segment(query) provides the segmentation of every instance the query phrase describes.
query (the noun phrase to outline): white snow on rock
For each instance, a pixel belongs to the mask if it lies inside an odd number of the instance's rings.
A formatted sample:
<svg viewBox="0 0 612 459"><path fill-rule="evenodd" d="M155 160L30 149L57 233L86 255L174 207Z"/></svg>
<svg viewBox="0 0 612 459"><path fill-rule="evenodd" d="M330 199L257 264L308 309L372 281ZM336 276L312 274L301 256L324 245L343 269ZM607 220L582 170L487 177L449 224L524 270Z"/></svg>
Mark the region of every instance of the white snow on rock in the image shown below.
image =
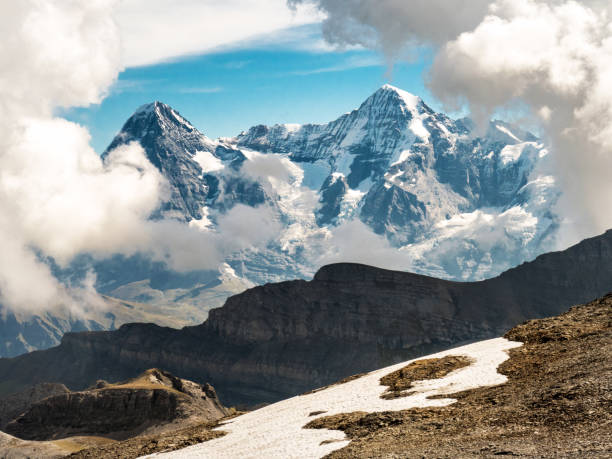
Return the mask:
<svg viewBox="0 0 612 459"><path fill-rule="evenodd" d="M513 134L510 130L503 126L498 124L498 125L495 126L498 130L507 135L513 139L518 142L521 142L521 140Z"/></svg>
<svg viewBox="0 0 612 459"><path fill-rule="evenodd" d="M224 169L224 165L222 161L211 153L207 151L197 151L194 156L193 159L199 164L202 169L203 173L207 173L217 171Z"/></svg>
<svg viewBox="0 0 612 459"><path fill-rule="evenodd" d="M343 432L334 430L302 428L309 422L319 417L358 411L371 412L396 411L419 407L436 407L449 405L455 402L453 398L430 399L431 396L446 395L480 387L502 384L508 379L497 372L498 366L508 358L507 351L522 344L501 338L497 338L475 343L384 368L373 372L354 380L312 393L291 398L235 418L217 428L228 433L225 436L173 452L155 455L148 457L182 458L318 458L347 445L349 441ZM380 378L422 358L440 358L449 355L465 356L474 360L471 365L452 372L443 378L416 382L413 386L415 392L410 396L388 400L380 398L387 388L379 383ZM309 414L319 411L324 412L316 415Z"/></svg>
<svg viewBox="0 0 612 459"><path fill-rule="evenodd" d="M515 162L519 160L524 149L527 143L521 143L514 145L509 145L503 148L501 152L499 157L502 167Z"/></svg>
<svg viewBox="0 0 612 459"><path fill-rule="evenodd" d="M304 171L304 177L302 183L305 186L313 190L319 190L323 184L326 178L330 175L331 167L328 162L322 160L318 160L312 163L304 162L298 163L298 166Z"/></svg>
<svg viewBox="0 0 612 459"><path fill-rule="evenodd" d="M394 91L398 94L405 104L408 109L412 111L416 110L418 106L421 101L421 98L413 94L389 84L382 85L382 90L390 90Z"/></svg>

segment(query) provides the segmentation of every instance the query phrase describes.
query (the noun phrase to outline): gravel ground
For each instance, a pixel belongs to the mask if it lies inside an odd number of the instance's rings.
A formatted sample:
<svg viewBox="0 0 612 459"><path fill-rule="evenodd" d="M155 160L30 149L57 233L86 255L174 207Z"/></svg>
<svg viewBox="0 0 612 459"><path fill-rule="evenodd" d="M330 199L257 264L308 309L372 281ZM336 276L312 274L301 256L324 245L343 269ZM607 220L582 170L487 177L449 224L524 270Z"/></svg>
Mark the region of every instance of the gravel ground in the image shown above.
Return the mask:
<svg viewBox="0 0 612 459"><path fill-rule="evenodd" d="M510 379L505 384L462 392L452 396L459 400L455 404L438 408L417 408L399 412L365 413L349 413L317 419L310 424L310 428L329 428L343 430L352 441L349 445L330 454L330 458L380 457L389 458L452 458L513 456L520 457L600 458L612 456L612 294L586 305L579 306L558 317L531 321L516 327L504 336L512 341L522 341L526 345L510 350L511 358L499 366L499 371Z"/></svg>

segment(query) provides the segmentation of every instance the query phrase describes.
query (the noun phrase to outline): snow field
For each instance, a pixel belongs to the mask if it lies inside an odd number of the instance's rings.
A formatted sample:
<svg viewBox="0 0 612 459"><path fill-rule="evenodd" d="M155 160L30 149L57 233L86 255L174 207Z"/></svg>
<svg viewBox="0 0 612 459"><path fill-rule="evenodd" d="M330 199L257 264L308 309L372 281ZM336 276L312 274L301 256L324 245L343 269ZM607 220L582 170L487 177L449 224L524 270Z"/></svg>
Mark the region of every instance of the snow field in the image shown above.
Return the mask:
<svg viewBox="0 0 612 459"><path fill-rule="evenodd" d="M308 422L319 417L358 411L371 412L396 411L419 407L432 407L449 405L455 402L453 398L431 399L427 397L456 393L460 391L504 383L508 379L497 372L497 367L508 358L507 351L522 344L501 338L479 342L387 367L367 374L357 379L309 394L297 396L232 419L217 429L227 432L225 436L180 450L149 457L180 458L318 458L347 445L349 441L342 431L303 428ZM471 365L452 372L443 378L416 382L413 386L415 393L406 397L387 400L380 398L387 388L379 383L380 378L401 368L414 361L426 358L440 358L449 355L465 356L474 360ZM319 411L324 412L310 417L310 413Z"/></svg>

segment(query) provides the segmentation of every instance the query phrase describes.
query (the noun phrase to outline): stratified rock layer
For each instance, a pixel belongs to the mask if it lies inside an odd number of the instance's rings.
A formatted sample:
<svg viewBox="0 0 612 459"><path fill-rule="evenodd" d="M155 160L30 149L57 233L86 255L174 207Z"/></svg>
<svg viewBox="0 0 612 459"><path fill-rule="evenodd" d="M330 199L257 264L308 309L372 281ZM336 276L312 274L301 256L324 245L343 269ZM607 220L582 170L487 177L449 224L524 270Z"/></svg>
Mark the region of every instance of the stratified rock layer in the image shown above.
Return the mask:
<svg viewBox="0 0 612 459"><path fill-rule="evenodd" d="M7 425L5 429L7 433L25 440L48 440L77 435L86 435L109 436L117 438L131 437L144 431L149 428L158 428L170 423L183 421L192 422L214 421L228 414L228 410L220 404L214 389L208 384L201 386L193 382L181 379L163 371L152 368L136 379L120 384L112 385L99 380L95 388L79 392L69 392L45 398L31 405L28 410Z"/></svg>
<svg viewBox="0 0 612 459"><path fill-rule="evenodd" d="M228 299L224 307L211 311L209 319L201 325L177 330L146 324L128 324L113 332L72 333L65 335L60 346L12 359L0 360L1 387L17 387L37 381L60 381L75 389L86 387L97 379L122 380L150 367L165 368L182 377L198 381L211 381L219 391L224 402L231 404L274 401L331 383L349 375L371 370L467 342L498 336L523 320L558 314L572 305L588 301L612 290L612 231L598 237L586 240L566 251L547 254L487 281L468 283L451 282L424 276L354 264L340 264L323 267L311 281L291 281L257 287Z"/></svg>
<svg viewBox="0 0 612 459"><path fill-rule="evenodd" d="M34 404L48 397L69 393L69 389L64 384L50 383L40 383L27 388L22 391L0 398L0 430L4 430L5 425L30 408Z"/></svg>

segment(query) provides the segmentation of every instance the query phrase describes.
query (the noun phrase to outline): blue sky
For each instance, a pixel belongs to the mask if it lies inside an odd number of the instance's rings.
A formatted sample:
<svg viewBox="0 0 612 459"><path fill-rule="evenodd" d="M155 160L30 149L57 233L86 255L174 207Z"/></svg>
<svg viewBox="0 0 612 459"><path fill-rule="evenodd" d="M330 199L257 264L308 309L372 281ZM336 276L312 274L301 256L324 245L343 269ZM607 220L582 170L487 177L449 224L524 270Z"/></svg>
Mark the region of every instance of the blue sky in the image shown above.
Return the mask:
<svg viewBox="0 0 612 459"><path fill-rule="evenodd" d="M390 83L421 96L428 102L433 102L424 85L423 75L428 66L428 56L424 53L412 62L399 62L390 73L381 56L375 52L357 49L341 51L320 47L312 49L284 41L278 45L268 39L204 54L180 58L154 65L126 68L101 104L83 108L71 109L61 115L89 127L94 148L101 153L134 110L142 104L157 100L170 104L209 137L233 136L255 124L327 122L355 108L382 84ZM321 42L318 25L302 26L298 37L306 35L309 43Z"/></svg>

